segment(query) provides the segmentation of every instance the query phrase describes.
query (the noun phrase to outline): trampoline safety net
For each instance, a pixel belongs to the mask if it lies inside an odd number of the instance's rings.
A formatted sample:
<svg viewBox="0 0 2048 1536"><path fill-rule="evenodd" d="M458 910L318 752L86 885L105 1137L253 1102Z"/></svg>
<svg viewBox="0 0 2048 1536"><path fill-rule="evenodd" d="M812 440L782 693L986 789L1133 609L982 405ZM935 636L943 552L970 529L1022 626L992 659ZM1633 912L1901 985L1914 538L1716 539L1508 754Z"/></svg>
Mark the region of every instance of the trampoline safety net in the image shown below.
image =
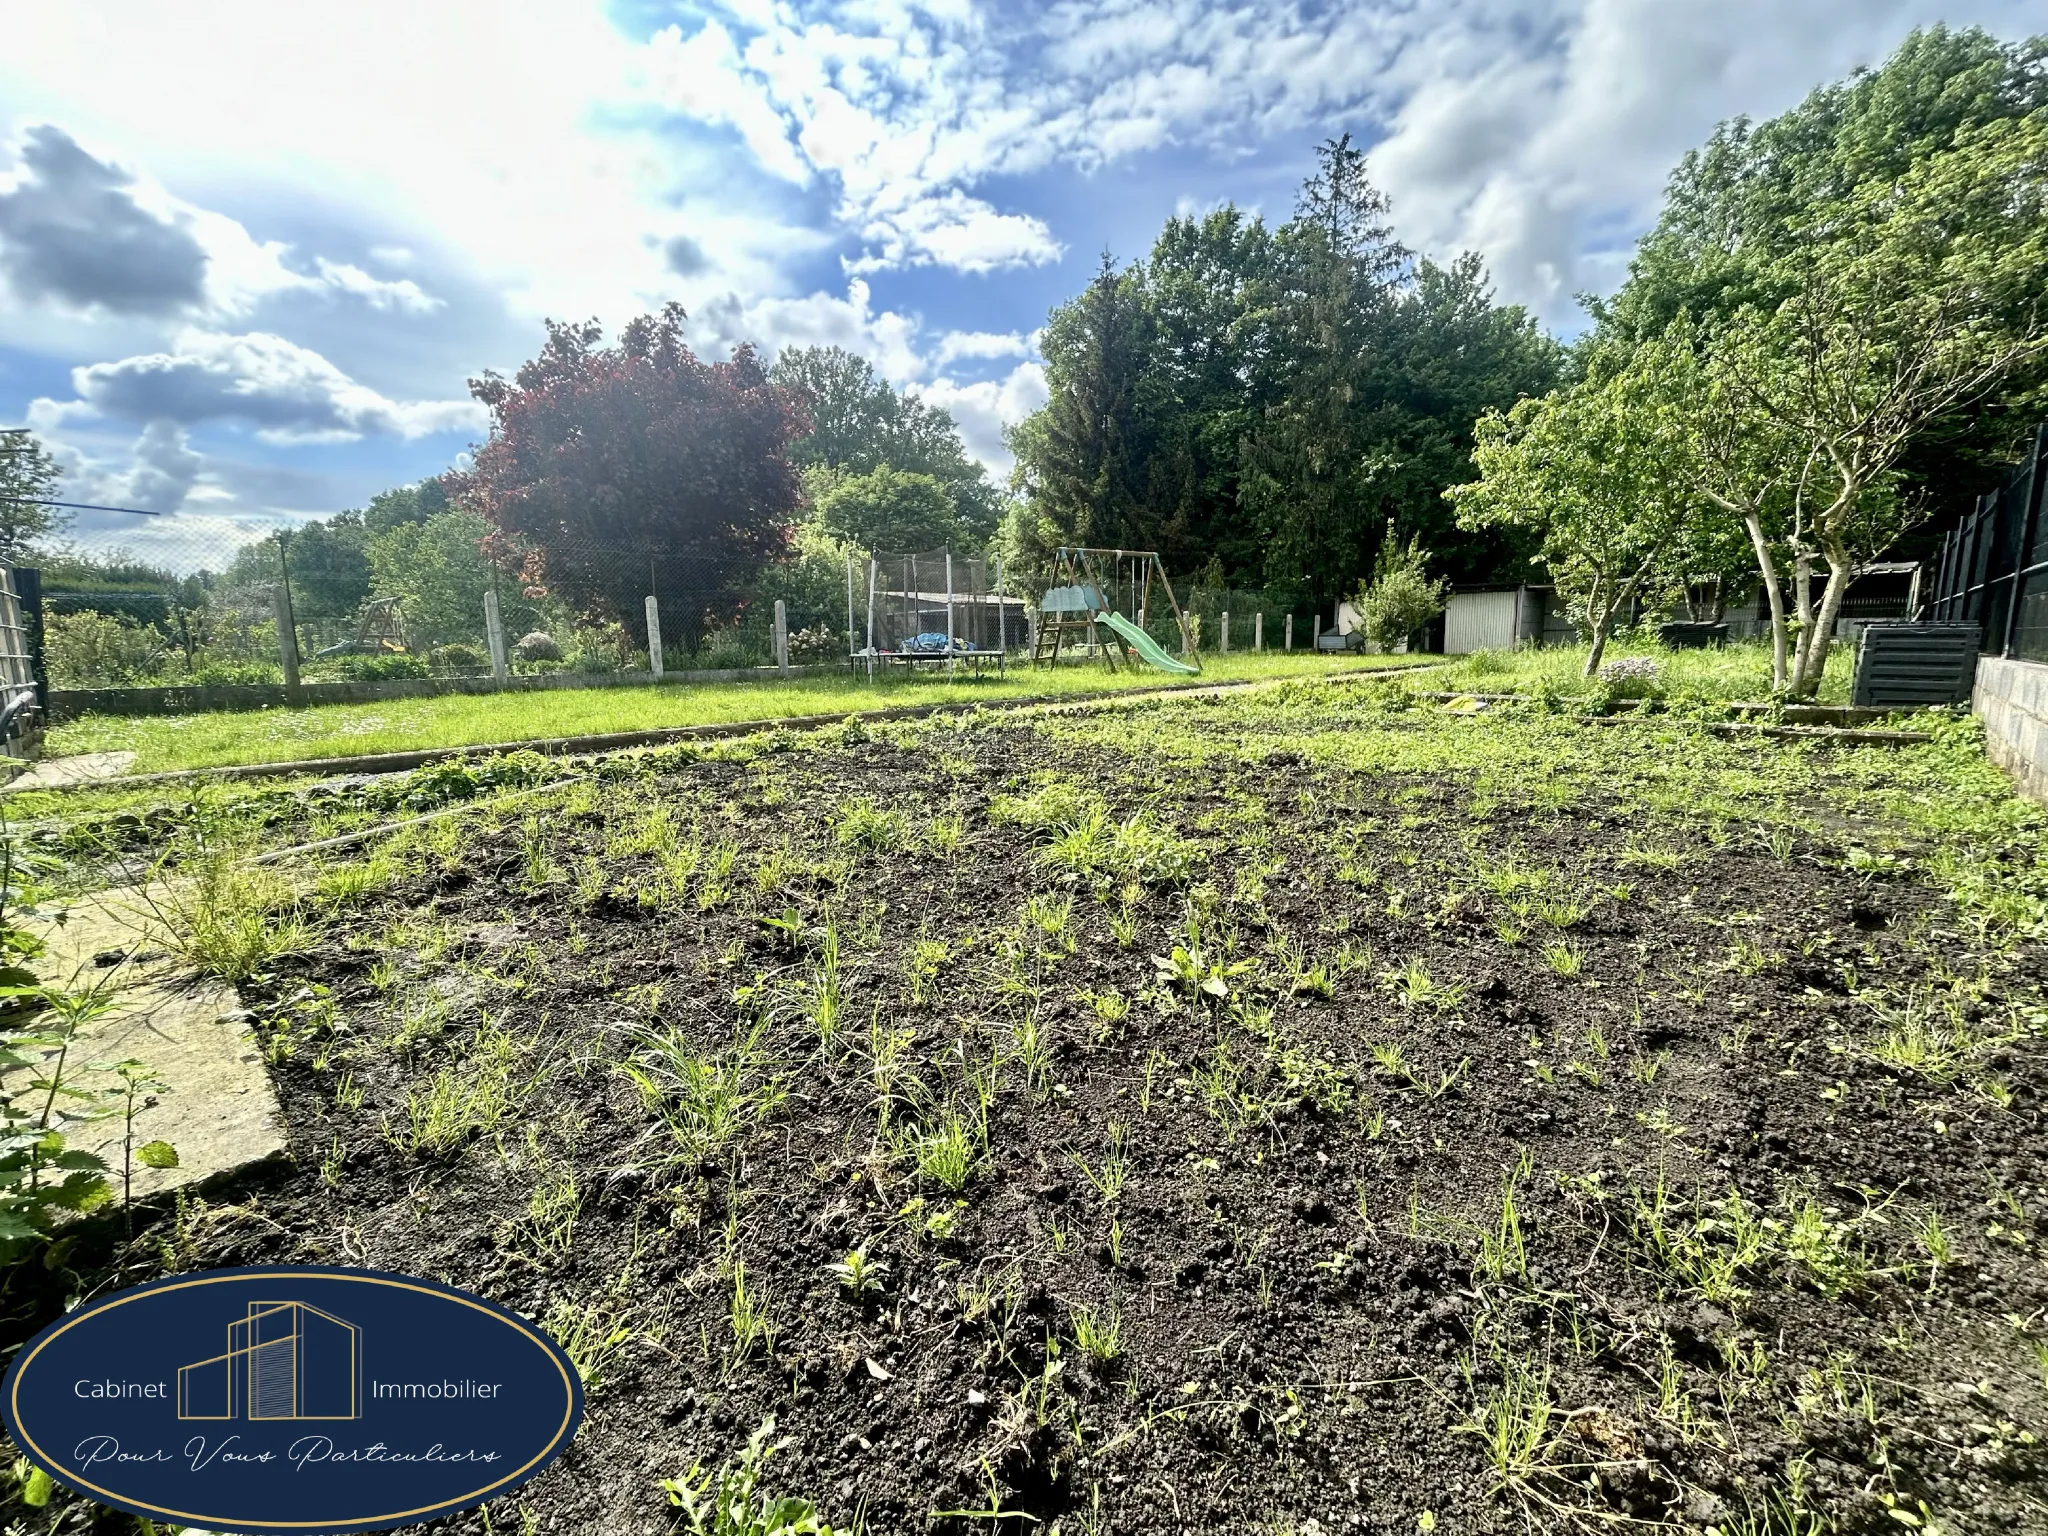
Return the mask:
<svg viewBox="0 0 2048 1536"><path fill-rule="evenodd" d="M896 657L947 656L950 632L953 655L999 654L1026 641L1027 614L1020 598L1000 592L990 561L943 550L915 554L874 554L864 570L853 566L854 654Z"/></svg>

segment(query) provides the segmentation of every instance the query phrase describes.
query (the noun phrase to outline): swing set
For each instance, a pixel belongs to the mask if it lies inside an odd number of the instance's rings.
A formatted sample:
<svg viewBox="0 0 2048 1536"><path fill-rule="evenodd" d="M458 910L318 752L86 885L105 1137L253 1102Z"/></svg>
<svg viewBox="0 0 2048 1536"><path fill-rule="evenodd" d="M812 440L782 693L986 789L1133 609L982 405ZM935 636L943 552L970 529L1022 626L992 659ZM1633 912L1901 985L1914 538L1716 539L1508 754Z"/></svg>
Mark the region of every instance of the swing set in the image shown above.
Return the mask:
<svg viewBox="0 0 2048 1536"><path fill-rule="evenodd" d="M1062 546L1054 552L1052 585L1041 597L1032 657L1034 666L1056 666L1064 649L1101 661L1108 671L1117 671L1119 657L1125 667L1134 668L1139 660L1159 670L1188 674L1200 673L1200 658L1188 618L1178 602L1157 551ZM1179 631L1181 656L1176 658L1159 645L1147 630L1155 579Z"/></svg>

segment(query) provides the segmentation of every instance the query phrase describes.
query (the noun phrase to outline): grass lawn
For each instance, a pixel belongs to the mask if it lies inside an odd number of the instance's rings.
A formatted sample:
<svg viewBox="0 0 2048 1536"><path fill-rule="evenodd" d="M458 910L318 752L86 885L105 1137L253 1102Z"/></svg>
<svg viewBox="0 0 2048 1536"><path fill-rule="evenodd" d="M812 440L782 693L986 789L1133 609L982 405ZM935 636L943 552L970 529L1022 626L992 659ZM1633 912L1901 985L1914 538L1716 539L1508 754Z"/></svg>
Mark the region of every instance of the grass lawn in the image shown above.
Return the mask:
<svg viewBox="0 0 2048 1536"><path fill-rule="evenodd" d="M491 1530L674 1530L661 1480L729 1462L772 1414L779 1451L760 1492L809 1502L838 1531L1173 1536L1191 1532L1986 1532L2048 1529L2041 1127L2048 1072L2048 821L1987 763L1973 722L1944 719L1920 746L1818 749L1660 718L1603 726L1536 709L1469 718L1356 682L1155 701L1056 718L998 713L624 753L519 801L442 768L349 786L194 800L162 825L123 815L62 847L134 846L207 883L183 954L241 989L282 1105L293 1159L244 1189L190 1196L136 1235L66 1252L73 1290L225 1265L343 1262L444 1278L545 1323L583 1372L589 1410L574 1453L494 1505ZM274 866L235 867L230 849L318 837L345 807L423 810L472 796L457 814ZM0 1334L1 1346L59 1314L55 1281Z"/></svg>
<svg viewBox="0 0 2048 1536"><path fill-rule="evenodd" d="M1720 702L1765 700L1771 692L1771 654L1768 642L1738 642L1719 649L1671 650L1651 645L1609 644L1602 661L1610 663L1626 657L1649 657L1658 663L1664 695L1676 699ZM1597 682L1582 675L1588 651L1584 645L1512 652L1484 651L1451 660L1452 666L1417 683L1418 687L1482 693L1526 692L1541 687L1566 698L1594 692ZM1849 702L1855 648L1839 641L1831 649L1817 703L1840 704Z"/></svg>
<svg viewBox="0 0 2048 1536"><path fill-rule="evenodd" d="M889 673L872 684L840 677L799 679L790 682L684 684L489 695L453 695L372 703L156 717L90 716L57 726L49 733L46 756L125 750L137 752L136 773L330 757L844 712L878 707L956 702L1289 676L1320 676L1340 668L1410 663L1414 658L1265 652L1205 657L1200 678L1183 678L1145 668L1108 675L1097 667L1073 665L1045 672L1014 664L1005 678L938 680L926 674Z"/></svg>

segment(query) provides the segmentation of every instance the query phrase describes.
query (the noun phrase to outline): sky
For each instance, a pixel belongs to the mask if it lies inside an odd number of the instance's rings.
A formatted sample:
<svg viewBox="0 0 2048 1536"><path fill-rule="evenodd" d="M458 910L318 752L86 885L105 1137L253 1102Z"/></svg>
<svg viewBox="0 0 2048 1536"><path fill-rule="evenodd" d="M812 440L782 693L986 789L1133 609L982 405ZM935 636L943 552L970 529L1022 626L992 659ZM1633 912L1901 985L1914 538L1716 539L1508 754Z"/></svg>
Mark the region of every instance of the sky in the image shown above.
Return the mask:
<svg viewBox="0 0 2048 1536"><path fill-rule="evenodd" d="M80 534L113 528L139 553L172 554L363 503L378 490L445 470L488 430L465 384L487 368L509 373L539 348L543 317L621 322L679 300L701 353L837 342L953 414L971 451L1003 473L1002 432L1046 397L1034 337L1051 308L1080 290L1102 256L1142 257L1166 218L1229 202L1283 220L1320 141L1344 132L1364 146L1404 243L1438 259L1479 251L1503 299L1528 306L1561 336L1580 325L1579 293L1612 291L1678 157L1726 117L1784 111L1816 85L1881 61L1915 25L1981 25L2007 38L2048 31L2048 0L1039 0L581 2L577 0L7 0L0 68L0 425L31 425L62 459L67 498L173 514L152 519L82 514Z"/></svg>

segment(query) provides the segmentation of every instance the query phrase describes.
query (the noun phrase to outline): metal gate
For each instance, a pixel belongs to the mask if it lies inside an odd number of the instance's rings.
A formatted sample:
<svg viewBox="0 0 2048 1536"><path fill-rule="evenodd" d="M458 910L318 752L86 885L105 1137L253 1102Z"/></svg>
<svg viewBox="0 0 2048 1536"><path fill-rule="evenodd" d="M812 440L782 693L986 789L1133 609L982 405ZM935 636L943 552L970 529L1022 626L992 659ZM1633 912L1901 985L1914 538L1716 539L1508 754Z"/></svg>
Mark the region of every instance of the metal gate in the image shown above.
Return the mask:
<svg viewBox="0 0 2048 1536"><path fill-rule="evenodd" d="M18 589L17 571L10 565L0 564L0 756L32 762L41 750L42 719L30 631Z"/></svg>

